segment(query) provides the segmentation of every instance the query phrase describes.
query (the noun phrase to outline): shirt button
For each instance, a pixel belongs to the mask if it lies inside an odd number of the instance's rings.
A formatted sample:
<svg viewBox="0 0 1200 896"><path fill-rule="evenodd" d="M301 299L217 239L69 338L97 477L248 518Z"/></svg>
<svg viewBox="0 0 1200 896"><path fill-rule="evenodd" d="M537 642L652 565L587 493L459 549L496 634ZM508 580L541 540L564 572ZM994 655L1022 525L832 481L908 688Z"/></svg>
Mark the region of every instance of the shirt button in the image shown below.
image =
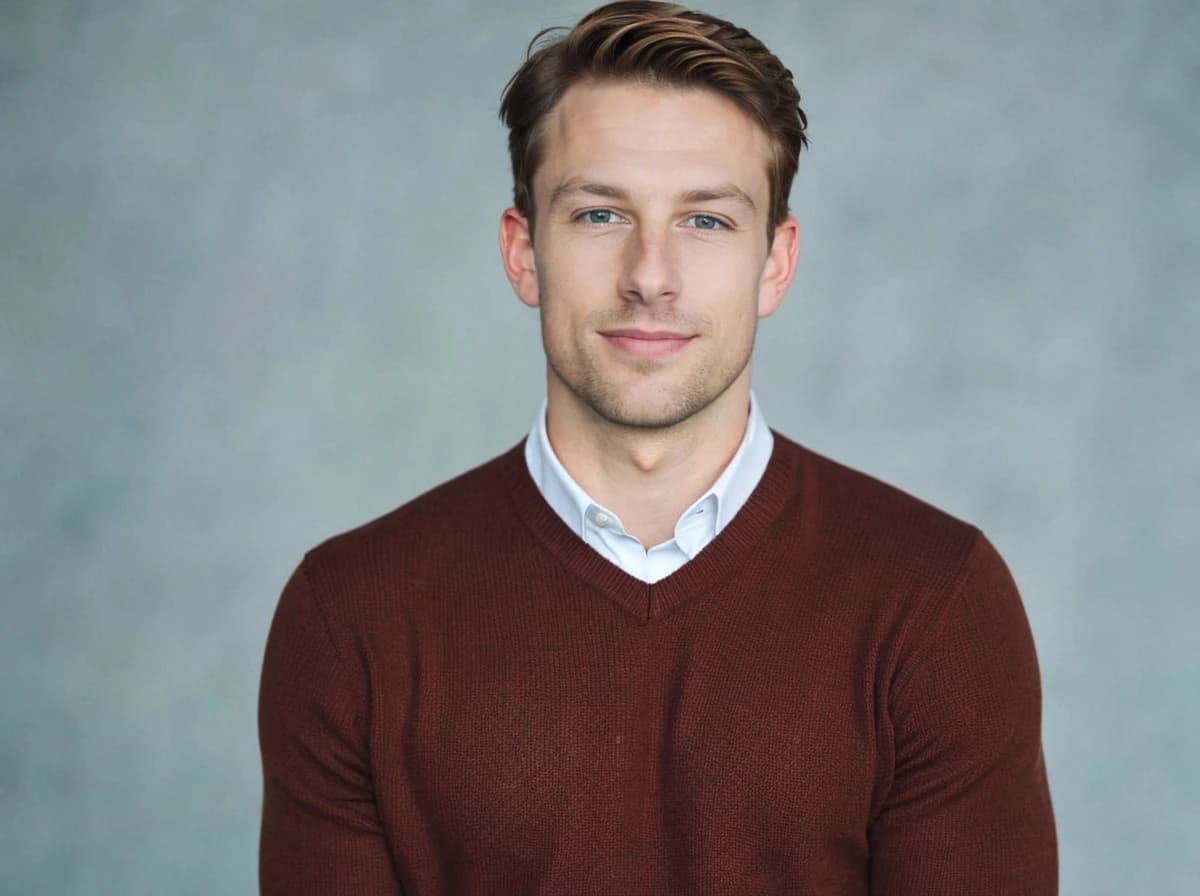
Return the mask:
<svg viewBox="0 0 1200 896"><path fill-rule="evenodd" d="M598 527L603 528L607 526L610 521L610 517L605 513L601 512L597 512L592 520Z"/></svg>

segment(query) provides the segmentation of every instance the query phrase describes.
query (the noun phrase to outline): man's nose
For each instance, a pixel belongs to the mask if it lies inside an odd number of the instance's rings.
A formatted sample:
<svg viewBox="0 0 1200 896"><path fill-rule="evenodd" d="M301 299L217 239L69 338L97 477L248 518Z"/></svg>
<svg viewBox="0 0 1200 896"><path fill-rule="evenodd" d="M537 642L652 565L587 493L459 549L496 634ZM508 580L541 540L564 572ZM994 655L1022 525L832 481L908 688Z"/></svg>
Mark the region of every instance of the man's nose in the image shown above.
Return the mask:
<svg viewBox="0 0 1200 896"><path fill-rule="evenodd" d="M622 297L629 301L648 303L672 300L678 296L680 275L676 247L672 244L668 227L656 228L638 227L630 237L626 245L619 288Z"/></svg>

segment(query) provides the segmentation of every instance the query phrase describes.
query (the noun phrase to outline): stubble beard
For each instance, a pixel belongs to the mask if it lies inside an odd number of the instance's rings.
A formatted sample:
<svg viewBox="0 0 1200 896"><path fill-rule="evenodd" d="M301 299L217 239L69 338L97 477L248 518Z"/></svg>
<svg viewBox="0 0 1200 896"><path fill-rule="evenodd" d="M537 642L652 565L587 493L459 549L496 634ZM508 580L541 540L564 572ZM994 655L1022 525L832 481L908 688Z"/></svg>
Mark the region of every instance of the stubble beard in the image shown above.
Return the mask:
<svg viewBox="0 0 1200 896"><path fill-rule="evenodd" d="M604 375L599 354L586 344L582 335L572 331L564 348L555 343L547 303L543 301L541 308L542 338L548 365L553 375L598 417L615 426L641 430L663 430L680 425L713 404L735 383L750 361L754 339L752 334L748 347L733 363L720 368L717 359L700 357L680 383L664 383L656 400L635 400L629 394L629 387ZM649 321L643 318L636 325L686 330L700 334L702 340L710 330L707 319L699 318L684 319L677 315L657 315ZM584 333L636 324L616 314L595 311L585 319ZM636 378L651 377L668 363L654 359L629 360L625 366ZM697 347L687 346L682 351L693 351Z"/></svg>

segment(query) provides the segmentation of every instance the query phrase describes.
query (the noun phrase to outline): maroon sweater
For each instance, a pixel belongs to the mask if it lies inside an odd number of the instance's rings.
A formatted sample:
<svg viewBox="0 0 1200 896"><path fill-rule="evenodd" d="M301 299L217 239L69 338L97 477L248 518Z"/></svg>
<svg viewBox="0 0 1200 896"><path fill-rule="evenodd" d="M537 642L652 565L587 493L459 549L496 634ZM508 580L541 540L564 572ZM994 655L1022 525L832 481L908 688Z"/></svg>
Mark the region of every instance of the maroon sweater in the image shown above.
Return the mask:
<svg viewBox="0 0 1200 896"><path fill-rule="evenodd" d="M1040 743L1040 685L1033 643L1017 591L999 555L978 531L904 494L778 437L771 463L747 504L707 548L670 577L649 585L622 572L580 541L545 503L527 473L520 447L309 553L284 589L269 637L261 683L260 733L265 775L260 871L263 893L302 896L401 894L819 894L823 896L1043 896L1057 891L1055 832Z"/></svg>

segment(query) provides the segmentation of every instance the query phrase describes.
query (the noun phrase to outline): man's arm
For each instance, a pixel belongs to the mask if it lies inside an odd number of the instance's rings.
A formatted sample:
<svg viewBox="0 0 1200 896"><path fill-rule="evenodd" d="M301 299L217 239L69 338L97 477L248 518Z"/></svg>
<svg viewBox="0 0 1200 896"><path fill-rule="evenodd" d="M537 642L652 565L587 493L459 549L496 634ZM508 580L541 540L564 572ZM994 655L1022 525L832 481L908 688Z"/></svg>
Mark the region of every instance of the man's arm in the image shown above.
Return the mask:
<svg viewBox="0 0 1200 896"><path fill-rule="evenodd" d="M890 896L1050 896L1058 892L1056 834L1042 751L1040 679L1031 632L1016 588L1001 558L983 536L979 534L960 578L960 587L899 673L889 700L895 751L894 778L870 832L871 893Z"/></svg>
<svg viewBox="0 0 1200 896"><path fill-rule="evenodd" d="M378 817L367 750L366 681L339 650L301 564L285 587L273 620L266 649L259 700L259 733L264 775L264 796L259 863L260 892L293 896L398 896L402 893Z"/></svg>

